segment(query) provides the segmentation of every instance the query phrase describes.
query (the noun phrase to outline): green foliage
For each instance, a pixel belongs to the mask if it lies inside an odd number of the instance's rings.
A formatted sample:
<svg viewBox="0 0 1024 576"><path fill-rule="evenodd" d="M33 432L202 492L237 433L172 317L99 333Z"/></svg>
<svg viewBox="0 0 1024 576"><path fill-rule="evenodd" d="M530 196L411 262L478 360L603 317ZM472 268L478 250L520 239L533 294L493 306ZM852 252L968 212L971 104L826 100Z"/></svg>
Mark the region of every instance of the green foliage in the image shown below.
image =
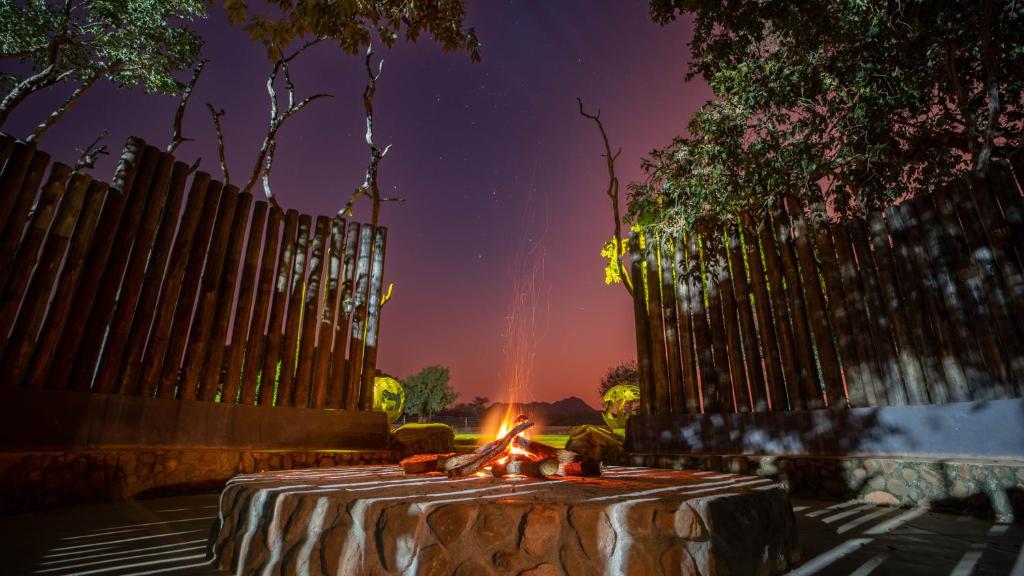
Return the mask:
<svg viewBox="0 0 1024 576"><path fill-rule="evenodd" d="M175 72L192 66L201 48L201 39L185 26L187 22L206 15L206 4L199 0L92 0L85 2L53 2L46 0L0 0L0 51L4 58L20 60L31 64L31 74L45 72L53 79L70 79L86 82L98 77L108 79L123 88L142 88L146 93L177 93L181 86L174 76ZM4 83L8 91L24 78L16 76Z"/></svg>
<svg viewBox="0 0 1024 576"><path fill-rule="evenodd" d="M408 41L414 42L425 32L441 44L445 51L469 50L473 61L479 60L479 42L473 29L464 29L465 9L464 0L436 0L429 2L415 2L407 0L270 0L258 9L249 5L248 0L224 0L230 22L241 25L250 37L266 45L270 56L273 60L279 57L278 50L295 40L310 36L335 40L346 53L355 54L370 43L375 32L382 45L391 46L402 36ZM278 13L275 16L261 13L265 8Z"/></svg>
<svg viewBox="0 0 1024 576"><path fill-rule="evenodd" d="M665 24L683 13L692 14L695 28L690 77L702 75L717 96L693 115L685 136L652 153L643 166L648 179L631 185L628 220L677 232L703 220L732 219L742 210L761 211L785 194L825 200L835 213L846 216L885 206L905 195L941 185L972 170L984 170L991 158L1007 157L1024 144L1024 4L1018 0L913 0L901 3L872 0L818 0L739 2L708 0L650 0L652 19Z"/></svg>
<svg viewBox="0 0 1024 576"><path fill-rule="evenodd" d="M599 394L603 397L612 388L619 385L638 385L638 370L636 360L627 360L609 369L602 378L599 387Z"/></svg>
<svg viewBox="0 0 1024 576"><path fill-rule="evenodd" d="M435 413L442 411L453 403L458 395L451 387L449 381L450 375L448 367L435 365L424 368L419 372L401 381L405 392L405 405L407 413L419 416L420 420L428 419Z"/></svg>

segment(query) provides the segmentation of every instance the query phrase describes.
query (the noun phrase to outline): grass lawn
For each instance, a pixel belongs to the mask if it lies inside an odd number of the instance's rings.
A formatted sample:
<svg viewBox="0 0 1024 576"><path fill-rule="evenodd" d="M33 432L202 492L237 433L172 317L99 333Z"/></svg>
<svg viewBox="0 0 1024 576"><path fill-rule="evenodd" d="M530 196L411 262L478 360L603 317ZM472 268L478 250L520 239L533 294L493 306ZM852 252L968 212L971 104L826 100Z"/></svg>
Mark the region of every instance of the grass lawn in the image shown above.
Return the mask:
<svg viewBox="0 0 1024 576"><path fill-rule="evenodd" d="M472 449L494 439L492 438L483 438L481 434L469 433L456 434L455 439L455 444L458 449ZM562 435L529 435L530 439L536 441L558 448L564 448L569 437L566 433Z"/></svg>

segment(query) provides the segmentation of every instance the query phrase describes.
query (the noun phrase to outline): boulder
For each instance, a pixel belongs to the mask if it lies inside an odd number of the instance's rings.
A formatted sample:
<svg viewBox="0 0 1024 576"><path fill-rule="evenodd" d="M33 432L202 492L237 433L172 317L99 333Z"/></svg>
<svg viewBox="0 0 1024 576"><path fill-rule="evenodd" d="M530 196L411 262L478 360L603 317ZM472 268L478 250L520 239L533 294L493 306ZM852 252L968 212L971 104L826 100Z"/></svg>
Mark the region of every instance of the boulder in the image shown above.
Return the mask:
<svg viewBox="0 0 1024 576"><path fill-rule="evenodd" d="M391 450L396 453L402 458L418 454L445 454L455 452L454 440L455 436L452 428L444 424L432 423L425 424L406 424L394 430L391 434Z"/></svg>
<svg viewBox="0 0 1024 576"><path fill-rule="evenodd" d="M623 446L624 438L605 428L591 425L584 425L573 428L570 432L570 437L565 447L569 451L575 452L587 458L613 464L619 463L625 459L625 452Z"/></svg>

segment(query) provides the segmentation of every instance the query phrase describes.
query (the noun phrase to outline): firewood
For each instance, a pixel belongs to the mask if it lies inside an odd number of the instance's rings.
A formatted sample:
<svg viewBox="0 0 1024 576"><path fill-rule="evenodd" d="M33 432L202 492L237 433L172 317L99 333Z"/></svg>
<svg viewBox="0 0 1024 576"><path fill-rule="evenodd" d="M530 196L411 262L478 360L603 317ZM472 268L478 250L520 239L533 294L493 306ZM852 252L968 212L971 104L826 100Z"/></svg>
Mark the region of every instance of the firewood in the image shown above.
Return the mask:
<svg viewBox="0 0 1024 576"><path fill-rule="evenodd" d="M421 474L435 472L443 469L444 464L452 454L419 454L403 459L398 463L406 474Z"/></svg>
<svg viewBox="0 0 1024 576"><path fill-rule="evenodd" d="M578 453L563 449L558 449L540 442L532 441L518 435L513 441L513 445L518 448L531 454L532 458L536 460L541 460L549 458L555 458L559 464L574 462L584 459Z"/></svg>
<svg viewBox="0 0 1024 576"><path fill-rule="evenodd" d="M589 459L584 459L579 461L567 463L559 464L557 475L560 476L600 476L601 472L600 461Z"/></svg>
<svg viewBox="0 0 1024 576"><path fill-rule="evenodd" d="M489 465L504 455L515 436L534 425L530 420L523 420L498 441L492 442L470 454L455 456L447 460L443 469L453 478L468 476Z"/></svg>
<svg viewBox="0 0 1024 576"><path fill-rule="evenodd" d="M491 464L491 470L493 475L500 478L509 475L513 475L524 476L534 478L543 478L556 475L559 467L557 460L550 458L541 460L521 459L514 459L507 461L498 461Z"/></svg>

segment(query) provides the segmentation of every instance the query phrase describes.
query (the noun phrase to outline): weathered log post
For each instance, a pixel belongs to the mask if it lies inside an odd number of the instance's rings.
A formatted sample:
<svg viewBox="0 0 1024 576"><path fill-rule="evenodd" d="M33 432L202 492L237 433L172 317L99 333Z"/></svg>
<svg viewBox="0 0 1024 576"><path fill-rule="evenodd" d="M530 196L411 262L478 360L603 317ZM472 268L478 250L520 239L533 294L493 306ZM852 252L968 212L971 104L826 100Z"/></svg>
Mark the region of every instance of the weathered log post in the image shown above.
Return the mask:
<svg viewBox="0 0 1024 576"><path fill-rule="evenodd" d="M642 414L650 414L649 405L653 392L653 368L651 363L652 345L650 338L650 324L644 276L644 254L642 250L640 234L636 232L630 232L629 243L630 265L634 288L633 292L635 333L637 350L638 380L641 395L640 408Z"/></svg>
<svg viewBox="0 0 1024 576"><path fill-rule="evenodd" d="M302 320L301 341L298 350L298 359L294 382L293 406L308 407L312 403L322 405L325 391L322 385L314 382L312 378L314 356L317 344L317 335L316 330L319 323L318 315L322 294L322 282L324 270L324 249L329 245L330 221L326 216L321 216L316 219L314 236L309 259L309 276L304 296Z"/></svg>
<svg viewBox="0 0 1024 576"><path fill-rule="evenodd" d="M676 238L674 256L676 271L676 297L678 309L678 319L679 337L682 360L682 387L673 393L673 411L677 413L700 413L699 386L693 337L691 299L690 295L692 288L691 268L686 255L686 239L681 234Z"/></svg>
<svg viewBox="0 0 1024 576"><path fill-rule="evenodd" d="M774 411L785 411L788 407L788 401L779 333L773 313L768 288L768 280L757 235L754 232L754 222L752 216L745 212L742 216L743 227L741 231L746 255L746 261L749 267L757 325L764 357L769 407Z"/></svg>
<svg viewBox="0 0 1024 576"><path fill-rule="evenodd" d="M240 403L252 405L259 402L264 391L262 382L258 383L267 338L264 330L268 318L271 299L274 290L279 249L286 242L281 237L282 221L287 221L284 213L277 205L270 208L261 258L258 286L246 340L246 348L240 359L235 357L236 352L242 354L235 346L232 351L232 359L229 364L228 377L229 382L238 381L240 388L239 395Z"/></svg>
<svg viewBox="0 0 1024 576"><path fill-rule="evenodd" d="M253 309L253 303L256 292L257 276L260 269L260 257L264 234L267 227L269 204L262 200L255 203L252 221L249 227L249 232L233 322L231 329L231 343L221 398L221 403L235 403L239 395L241 372L245 356L253 344L247 340L251 319L256 313ZM208 365L208 377L213 365Z"/></svg>
<svg viewBox="0 0 1024 576"><path fill-rule="evenodd" d="M367 323L365 340L360 399L360 410L372 410L373 402L373 390L379 344L380 328L380 319L382 311L383 278L386 246L386 230L378 226L374 232L374 243L372 249Z"/></svg>

